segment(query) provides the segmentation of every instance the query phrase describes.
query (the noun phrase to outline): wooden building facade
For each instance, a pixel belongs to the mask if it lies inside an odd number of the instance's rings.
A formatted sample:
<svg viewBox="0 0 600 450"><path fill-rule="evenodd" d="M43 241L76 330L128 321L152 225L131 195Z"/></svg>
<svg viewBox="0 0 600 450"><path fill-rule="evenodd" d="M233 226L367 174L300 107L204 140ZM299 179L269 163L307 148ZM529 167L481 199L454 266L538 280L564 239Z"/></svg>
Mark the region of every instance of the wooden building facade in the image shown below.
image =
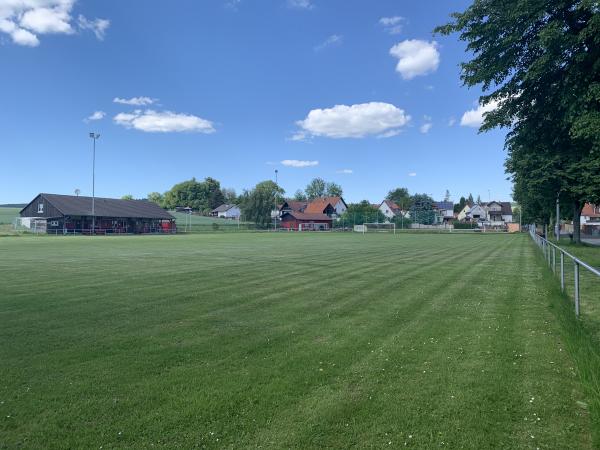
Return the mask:
<svg viewBox="0 0 600 450"><path fill-rule="evenodd" d="M143 200L128 200L101 198L95 198L93 202L91 197L50 194L41 193L37 196L26 206L20 212L21 222L24 226L36 231L52 234L120 234L167 233L176 233L175 218L155 203Z"/></svg>

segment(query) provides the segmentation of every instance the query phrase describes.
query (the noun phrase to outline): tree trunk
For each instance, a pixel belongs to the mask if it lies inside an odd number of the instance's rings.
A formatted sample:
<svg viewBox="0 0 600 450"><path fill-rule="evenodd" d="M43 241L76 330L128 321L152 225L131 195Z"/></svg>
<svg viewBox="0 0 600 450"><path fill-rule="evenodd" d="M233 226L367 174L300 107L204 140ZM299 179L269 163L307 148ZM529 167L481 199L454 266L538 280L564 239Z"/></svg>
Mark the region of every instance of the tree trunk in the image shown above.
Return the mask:
<svg viewBox="0 0 600 450"><path fill-rule="evenodd" d="M577 244L581 243L580 230L580 218L581 212L583 208L583 203L579 201L573 201L573 233L572 242Z"/></svg>

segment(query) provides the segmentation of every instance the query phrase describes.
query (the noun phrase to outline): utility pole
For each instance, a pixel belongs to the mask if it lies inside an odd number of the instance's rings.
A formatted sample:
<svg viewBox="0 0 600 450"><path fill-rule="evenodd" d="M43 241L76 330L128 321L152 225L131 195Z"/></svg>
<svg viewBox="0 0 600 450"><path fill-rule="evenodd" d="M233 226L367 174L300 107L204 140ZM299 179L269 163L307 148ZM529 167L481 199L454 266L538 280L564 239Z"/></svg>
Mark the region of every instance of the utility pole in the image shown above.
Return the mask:
<svg viewBox="0 0 600 450"><path fill-rule="evenodd" d="M93 174L92 181L92 234L95 234L95 218L96 220L95 213L95 161L96 145L96 141L101 136L97 133L91 132L88 136L93 139L93 171L92 176Z"/></svg>
<svg viewBox="0 0 600 450"><path fill-rule="evenodd" d="M559 199L560 191L557 195L556 202L556 220L555 231L557 242L559 242L560 238L560 204Z"/></svg>
<svg viewBox="0 0 600 450"><path fill-rule="evenodd" d="M278 216L277 205L277 199L278 179L278 169L275 169L275 182L276 186L275 197L275 206L274 225L274 230L277 231L277 220Z"/></svg>

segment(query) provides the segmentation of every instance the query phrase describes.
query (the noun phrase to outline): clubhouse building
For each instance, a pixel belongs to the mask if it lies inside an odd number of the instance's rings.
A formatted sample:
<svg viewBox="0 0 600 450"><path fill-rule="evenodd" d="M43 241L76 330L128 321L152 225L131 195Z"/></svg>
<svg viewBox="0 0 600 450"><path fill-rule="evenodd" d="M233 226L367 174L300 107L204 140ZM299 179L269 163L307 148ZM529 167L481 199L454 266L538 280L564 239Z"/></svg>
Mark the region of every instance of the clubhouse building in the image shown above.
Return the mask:
<svg viewBox="0 0 600 450"><path fill-rule="evenodd" d="M133 234L156 233L176 233L175 218L157 204L144 200L128 200L65 195L49 194L42 193L37 196L24 208L20 211L21 225L38 233L59 234Z"/></svg>

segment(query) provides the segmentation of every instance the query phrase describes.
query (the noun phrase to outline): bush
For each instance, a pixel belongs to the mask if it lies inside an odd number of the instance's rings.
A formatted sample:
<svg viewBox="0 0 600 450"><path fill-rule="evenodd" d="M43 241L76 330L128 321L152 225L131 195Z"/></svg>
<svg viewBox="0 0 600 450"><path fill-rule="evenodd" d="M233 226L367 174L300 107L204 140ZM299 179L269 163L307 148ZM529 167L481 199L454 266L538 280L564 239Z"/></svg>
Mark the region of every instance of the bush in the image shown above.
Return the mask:
<svg viewBox="0 0 600 450"><path fill-rule="evenodd" d="M479 228L476 223L465 223L457 221L454 221L453 223L454 229L475 229Z"/></svg>

